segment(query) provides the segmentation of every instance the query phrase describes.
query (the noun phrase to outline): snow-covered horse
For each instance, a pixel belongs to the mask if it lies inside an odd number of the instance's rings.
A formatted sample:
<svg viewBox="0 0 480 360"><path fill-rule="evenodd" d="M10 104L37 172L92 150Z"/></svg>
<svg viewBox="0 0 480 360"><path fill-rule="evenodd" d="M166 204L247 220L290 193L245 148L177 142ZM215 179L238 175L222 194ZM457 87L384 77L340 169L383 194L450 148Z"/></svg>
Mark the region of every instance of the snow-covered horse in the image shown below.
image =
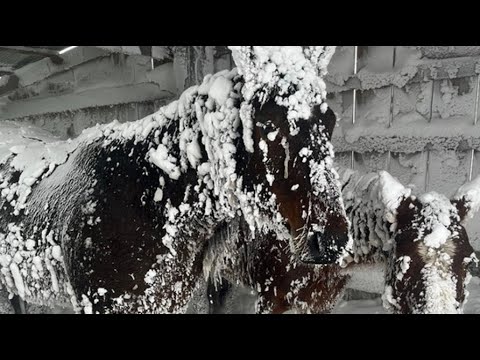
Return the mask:
<svg viewBox="0 0 480 360"><path fill-rule="evenodd" d="M189 88L175 101L154 114L136 122L121 124L115 122L86 130L74 141L58 141L42 133L31 133L15 124L3 123L0 131L4 133L0 145L0 250L1 280L9 292L33 303L58 305L72 303L78 312L184 312L201 272L206 246L216 230L241 215L249 229L249 236L273 230L277 237L286 239L301 261L316 263L335 263L343 256L349 241L349 226L342 202L340 188L332 162L333 152L330 140L336 119L325 105L325 84L322 79L334 49L329 47L232 47L237 69L207 76L201 85Z"/></svg>
<svg viewBox="0 0 480 360"><path fill-rule="evenodd" d="M461 187L451 201L444 196L434 192L413 196L410 189L405 187L384 171L364 175L350 170L340 170L346 212L352 224L353 248L352 257L345 260L348 264L345 268L335 265L318 266L301 263L286 245L278 241L274 233L265 234L254 241L245 241L243 234L245 227L242 223L230 223L229 228L217 234L213 249L208 252L206 272L210 279L209 296L213 303L210 312L217 312L228 291L229 283L240 283L255 289L258 295L256 306L256 312L280 313L290 310L318 313L329 311L336 303L351 277L374 277L379 265L383 268L385 274L383 299L385 308L398 313L461 313L466 297L466 287L470 277L467 266L477 261L464 227L465 221L477 211L480 205L480 177L472 182ZM223 289L223 298L217 294Z"/></svg>
<svg viewBox="0 0 480 360"><path fill-rule="evenodd" d="M466 297L466 287L471 277L468 270L470 264L478 262L471 246L464 226L467 220L473 216L480 206L480 177L464 185L458 189L452 200L433 191L415 196L410 188L404 186L385 171L364 175L348 170L341 172L345 205L352 224L352 235L355 239L353 264L379 262L385 262L385 288L383 296L384 306L391 311L399 313L455 313L462 312Z"/></svg>

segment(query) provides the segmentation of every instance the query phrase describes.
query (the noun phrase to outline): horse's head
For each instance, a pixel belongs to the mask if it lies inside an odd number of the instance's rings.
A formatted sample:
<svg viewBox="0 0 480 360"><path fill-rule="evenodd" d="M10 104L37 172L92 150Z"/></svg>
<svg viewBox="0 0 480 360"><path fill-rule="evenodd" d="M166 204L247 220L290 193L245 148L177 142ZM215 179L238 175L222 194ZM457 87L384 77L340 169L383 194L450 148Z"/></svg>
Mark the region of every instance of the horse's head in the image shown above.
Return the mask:
<svg viewBox="0 0 480 360"><path fill-rule="evenodd" d="M251 153L250 164L254 176L251 181L257 193L259 186L265 198L259 200L267 202L272 197L291 235L293 251L305 262L324 264L337 262L343 253L349 239L349 224L344 210L338 176L333 167L333 149L330 141L336 120L335 114L329 109L324 101L326 96L325 85L321 77L324 73L332 52L327 49L319 50L314 47L307 49L300 47L242 47L233 51L240 72L246 80L242 91L245 100L241 109L245 148Z"/></svg>
<svg viewBox="0 0 480 360"><path fill-rule="evenodd" d="M466 286L471 278L468 269L470 264L477 262L474 251L470 244L464 225L466 219L476 211L480 205L480 197L476 196L477 191L480 195L480 185L473 195L464 189L476 189L470 185L461 187L452 201L435 192L429 192L418 197L407 195L400 199L398 207L391 209L389 220L394 223L394 250L389 260L384 299L387 306L400 313L454 313L461 312L466 298ZM397 188L401 187L400 183L394 182Z"/></svg>

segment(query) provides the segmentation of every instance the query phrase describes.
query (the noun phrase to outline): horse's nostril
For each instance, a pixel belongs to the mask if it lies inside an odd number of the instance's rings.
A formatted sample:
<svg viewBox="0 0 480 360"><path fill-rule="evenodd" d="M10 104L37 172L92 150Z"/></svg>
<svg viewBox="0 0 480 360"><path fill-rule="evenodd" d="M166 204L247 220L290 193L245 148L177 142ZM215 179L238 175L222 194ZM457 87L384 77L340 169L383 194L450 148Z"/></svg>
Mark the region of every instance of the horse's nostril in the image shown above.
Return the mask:
<svg viewBox="0 0 480 360"><path fill-rule="evenodd" d="M304 263L325 264L332 264L337 262L344 244L346 243L346 240L331 235L329 236L319 232L315 232L317 233L310 234L307 239L307 250L305 255L301 259Z"/></svg>

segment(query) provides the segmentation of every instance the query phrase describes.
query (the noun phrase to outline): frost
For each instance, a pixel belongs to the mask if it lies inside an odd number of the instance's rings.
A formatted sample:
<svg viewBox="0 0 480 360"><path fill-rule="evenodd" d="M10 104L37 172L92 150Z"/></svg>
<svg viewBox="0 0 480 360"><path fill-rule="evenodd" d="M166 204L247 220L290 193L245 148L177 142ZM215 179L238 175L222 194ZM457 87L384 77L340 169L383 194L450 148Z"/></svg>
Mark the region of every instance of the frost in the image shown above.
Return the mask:
<svg viewBox="0 0 480 360"><path fill-rule="evenodd" d="M177 159L168 154L168 149L161 143L156 150L151 149L149 153L150 157L150 160L167 174L168 174L171 179L177 180L180 176L180 170L176 165Z"/></svg>
<svg viewBox="0 0 480 360"><path fill-rule="evenodd" d="M267 134L267 137L269 141L273 141L275 140L278 133L278 130L271 132Z"/></svg>
<svg viewBox="0 0 480 360"><path fill-rule="evenodd" d="M163 193L162 189L158 188L157 189L154 195L154 201L157 202L161 201L163 198Z"/></svg>
<svg viewBox="0 0 480 360"><path fill-rule="evenodd" d="M60 261L61 261L62 257L61 254L61 250L60 246L56 245L52 247L52 255L55 260Z"/></svg>
<svg viewBox="0 0 480 360"><path fill-rule="evenodd" d="M427 283L425 296L426 302L426 306L422 313L439 314L453 314L458 313L459 304L456 298L457 293L456 290L456 281L450 273L442 271L435 266L427 266L421 271Z"/></svg>
<svg viewBox="0 0 480 360"><path fill-rule="evenodd" d="M403 199L409 197L411 193L411 189L405 187L399 182L391 176L388 172L384 171L379 171L380 182L380 186L381 190L379 195L381 200L385 205L388 210L393 213L396 213L396 210L400 204Z"/></svg>
<svg viewBox="0 0 480 360"><path fill-rule="evenodd" d="M431 233L426 236L425 235L424 242L425 244L430 247L437 248L444 244L451 235L451 232L442 224L435 224L433 228Z"/></svg>
<svg viewBox="0 0 480 360"><path fill-rule="evenodd" d="M23 279L17 264L15 262L11 262L13 263L10 263L10 270L13 277L14 283L20 297L24 298L25 296L25 289Z"/></svg>
<svg viewBox="0 0 480 360"><path fill-rule="evenodd" d="M100 296L103 296L109 291L103 288L99 288L98 287L97 292Z"/></svg>
<svg viewBox="0 0 480 360"><path fill-rule="evenodd" d="M210 89L208 91L209 98L213 98L216 102L218 106L224 105L229 97L230 93L232 90L232 82L228 79L222 76L217 76L211 85Z"/></svg>
<svg viewBox="0 0 480 360"><path fill-rule="evenodd" d="M82 294L82 299L81 304L83 308L85 314L91 314L93 313L93 309L92 304L88 298L85 294Z"/></svg>

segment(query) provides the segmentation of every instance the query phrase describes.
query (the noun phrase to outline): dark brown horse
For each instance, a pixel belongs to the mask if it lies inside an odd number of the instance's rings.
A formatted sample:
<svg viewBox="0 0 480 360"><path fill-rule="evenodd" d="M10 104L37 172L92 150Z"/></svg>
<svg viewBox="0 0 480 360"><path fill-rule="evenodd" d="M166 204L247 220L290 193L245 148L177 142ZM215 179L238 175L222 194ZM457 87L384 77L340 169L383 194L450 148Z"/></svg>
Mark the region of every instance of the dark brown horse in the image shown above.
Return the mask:
<svg viewBox="0 0 480 360"><path fill-rule="evenodd" d="M255 289L258 297L256 311L260 313L281 313L292 309L301 312L321 313L331 310L341 295L352 274L368 269L368 265L385 264L385 276L384 307L396 313L453 313L462 312L466 297L465 289L470 277L468 267L477 261L463 225L467 217L473 215L480 205L480 178L462 187L451 202L440 194L432 192L416 197L386 172L363 175L349 170L340 171L347 214L352 224L353 246L353 257L346 268L335 265L308 265L301 263L287 247L277 240L273 232L253 241L245 241L241 223L219 234L215 249L207 259L206 274L210 277L209 298L218 300L211 305L211 312L217 312L222 299L217 293L222 290L224 299L228 282L239 283Z"/></svg>
<svg viewBox="0 0 480 360"><path fill-rule="evenodd" d="M3 123L0 153L0 250L1 280L10 293L37 304L73 304L78 312L183 312L200 275L207 245L217 229L241 216L249 230L248 236L274 231L302 261L317 263L334 263L344 256L348 240L348 225L332 160L333 154L330 139L336 119L325 107L325 85L322 78L333 50L321 47L236 47L234 53L240 68L207 76L202 84L186 90L179 99L147 118L126 124L113 123L88 129L74 141L60 142L44 134L25 134L25 129L9 123Z"/></svg>

